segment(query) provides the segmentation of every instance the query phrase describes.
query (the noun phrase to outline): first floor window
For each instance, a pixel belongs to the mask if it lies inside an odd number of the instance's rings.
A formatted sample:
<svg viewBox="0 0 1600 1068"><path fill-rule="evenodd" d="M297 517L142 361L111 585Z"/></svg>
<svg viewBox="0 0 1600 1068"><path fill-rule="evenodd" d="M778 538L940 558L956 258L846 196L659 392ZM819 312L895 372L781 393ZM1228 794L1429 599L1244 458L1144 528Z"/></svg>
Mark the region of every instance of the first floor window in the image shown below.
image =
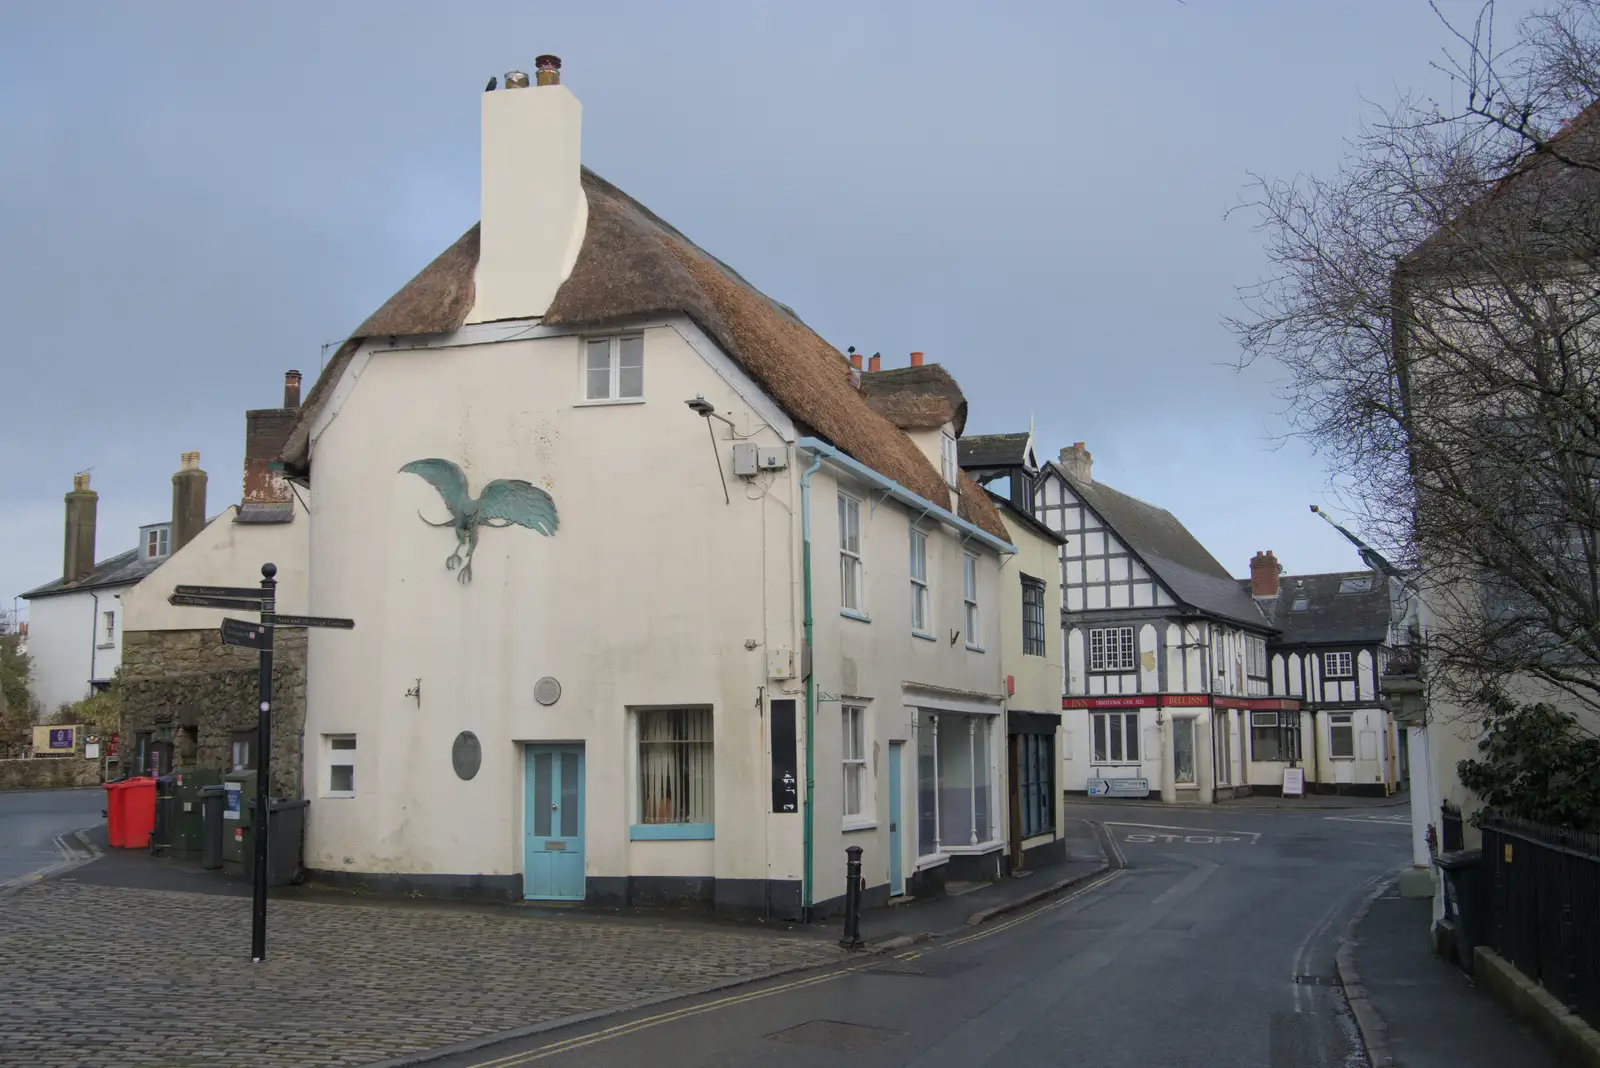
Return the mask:
<svg viewBox="0 0 1600 1068"><path fill-rule="evenodd" d="M930 633L929 596L927 573L927 533L914 527L910 531L910 557L909 562L912 630L919 633Z"/></svg>
<svg viewBox="0 0 1600 1068"><path fill-rule="evenodd" d="M860 706L844 705L841 712L844 798L843 814L848 819L859 819L863 817L866 796L865 719L865 709Z"/></svg>
<svg viewBox="0 0 1600 1068"><path fill-rule="evenodd" d="M255 730L233 731L231 738L230 771L241 771L254 770L256 766L254 748L254 742L256 734Z"/></svg>
<svg viewBox="0 0 1600 1068"><path fill-rule="evenodd" d="M1021 734L1015 736L1016 746L1015 768L1020 812L1020 837L1026 838L1053 831L1055 827L1054 748L1054 736L1049 734Z"/></svg>
<svg viewBox="0 0 1600 1068"><path fill-rule="evenodd" d="M1139 763L1139 715L1137 711L1091 713L1091 730L1093 741L1093 762L1098 763Z"/></svg>
<svg viewBox="0 0 1600 1068"><path fill-rule="evenodd" d="M713 824L713 745L711 709L655 709L638 711L639 742L640 824Z"/></svg>
<svg viewBox="0 0 1600 1068"><path fill-rule="evenodd" d="M1025 575L1021 577L1023 623L1023 655L1042 656L1046 655L1045 596L1045 584L1040 580Z"/></svg>
<svg viewBox="0 0 1600 1068"><path fill-rule="evenodd" d="M1353 678L1352 655L1348 652L1332 652L1323 654L1324 675L1328 678Z"/></svg>
<svg viewBox="0 0 1600 1068"><path fill-rule="evenodd" d="M146 558L162 557L168 555L169 547L170 531L169 527L157 527L147 531Z"/></svg>
<svg viewBox="0 0 1600 1068"><path fill-rule="evenodd" d="M863 602L862 575L862 556L860 514L861 502L857 499L841 492L838 496L841 601L841 609L861 613Z"/></svg>
<svg viewBox="0 0 1600 1068"><path fill-rule="evenodd" d="M978 632L978 595L976 571L977 558L970 554L963 554L963 573L966 640L966 644L972 648L980 645Z"/></svg>
<svg viewBox="0 0 1600 1068"><path fill-rule="evenodd" d="M325 766L323 788L323 797L355 797L355 767L357 747L357 737L353 734L329 734L323 736Z"/></svg>
<svg viewBox="0 0 1600 1068"><path fill-rule="evenodd" d="M104 641L108 645L114 642L115 634L115 615L114 611L107 611L103 613Z"/></svg>
<svg viewBox="0 0 1600 1068"><path fill-rule="evenodd" d="M1355 754L1354 749L1354 741L1353 718L1351 713L1329 713L1329 754L1332 759L1353 759Z"/></svg>
<svg viewBox="0 0 1600 1068"><path fill-rule="evenodd" d="M1268 664L1265 639L1256 637L1247 637L1247 675L1258 678L1265 678L1268 674Z"/></svg>
<svg viewBox="0 0 1600 1068"><path fill-rule="evenodd" d="M918 756L918 854L925 856L937 854L945 847L962 847L989 841L993 835L990 805L989 735L994 717L921 710L918 714L917 736Z"/></svg>
<svg viewBox="0 0 1600 1068"><path fill-rule="evenodd" d="M1100 672L1131 671L1135 668L1134 630L1132 626L1094 628L1089 631L1090 657L1090 670Z"/></svg>
<svg viewBox="0 0 1600 1068"><path fill-rule="evenodd" d="M1294 712L1251 712L1250 717L1250 757L1252 761L1295 761L1300 759L1299 714Z"/></svg>
<svg viewBox="0 0 1600 1068"><path fill-rule="evenodd" d="M942 473L947 485L953 488L957 487L959 470L958 449L956 439L948 434L941 434L941 459Z"/></svg>
<svg viewBox="0 0 1600 1068"><path fill-rule="evenodd" d="M588 401L642 398L642 370L643 336L625 336L627 337L591 339L585 343L585 396Z"/></svg>

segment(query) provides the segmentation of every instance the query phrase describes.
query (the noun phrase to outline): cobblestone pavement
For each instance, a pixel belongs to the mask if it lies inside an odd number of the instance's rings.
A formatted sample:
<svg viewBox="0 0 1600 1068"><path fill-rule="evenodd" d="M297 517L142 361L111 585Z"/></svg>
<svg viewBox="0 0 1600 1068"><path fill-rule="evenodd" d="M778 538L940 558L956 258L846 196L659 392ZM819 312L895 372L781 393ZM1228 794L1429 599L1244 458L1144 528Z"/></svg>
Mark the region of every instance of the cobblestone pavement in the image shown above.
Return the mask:
<svg viewBox="0 0 1600 1068"><path fill-rule="evenodd" d="M614 1007L789 966L827 963L840 952L819 940L753 932L358 904L272 901L269 917L269 961L249 964L249 898L93 886L58 880L37 884L0 902L0 1064L44 1067L154 1065L170 1068L227 1063L245 1068L360 1065L578 1013Z"/></svg>

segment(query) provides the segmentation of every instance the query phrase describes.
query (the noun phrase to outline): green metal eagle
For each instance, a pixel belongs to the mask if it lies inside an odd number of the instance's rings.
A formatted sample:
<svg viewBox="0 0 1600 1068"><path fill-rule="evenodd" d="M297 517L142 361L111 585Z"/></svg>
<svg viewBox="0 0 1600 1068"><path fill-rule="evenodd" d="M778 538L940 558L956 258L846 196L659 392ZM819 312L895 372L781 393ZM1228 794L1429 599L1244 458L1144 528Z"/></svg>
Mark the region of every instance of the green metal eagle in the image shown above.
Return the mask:
<svg viewBox="0 0 1600 1068"><path fill-rule="evenodd" d="M477 498L469 496L467 478L458 465L445 459L428 458L413 461L402 466L399 473L412 473L429 482L439 493L451 515L449 520L435 523L418 513L425 523L437 527L452 526L458 539L456 549L446 560L447 570L461 569L457 581L465 585L471 581L471 562L478 540L478 528L520 525L549 536L558 528L557 508L549 494L521 479L497 479L487 483Z"/></svg>

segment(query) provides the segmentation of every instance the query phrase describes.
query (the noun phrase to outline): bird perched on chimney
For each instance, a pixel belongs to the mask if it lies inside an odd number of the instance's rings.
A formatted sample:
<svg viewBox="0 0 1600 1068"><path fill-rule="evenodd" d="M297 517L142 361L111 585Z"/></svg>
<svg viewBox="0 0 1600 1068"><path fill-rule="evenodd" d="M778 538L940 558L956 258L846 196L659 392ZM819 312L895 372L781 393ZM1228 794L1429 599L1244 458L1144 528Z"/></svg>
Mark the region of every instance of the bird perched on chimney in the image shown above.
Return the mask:
<svg viewBox="0 0 1600 1068"><path fill-rule="evenodd" d="M496 90L498 84L498 80L496 76L491 76L484 91L489 92Z"/></svg>

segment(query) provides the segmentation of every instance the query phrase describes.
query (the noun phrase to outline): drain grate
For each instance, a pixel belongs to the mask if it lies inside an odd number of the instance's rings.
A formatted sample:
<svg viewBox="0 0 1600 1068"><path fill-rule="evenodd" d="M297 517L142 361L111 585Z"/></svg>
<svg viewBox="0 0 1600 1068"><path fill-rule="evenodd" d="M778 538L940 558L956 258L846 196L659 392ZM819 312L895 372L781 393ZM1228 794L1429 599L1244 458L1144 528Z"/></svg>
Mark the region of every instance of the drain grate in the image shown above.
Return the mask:
<svg viewBox="0 0 1600 1068"><path fill-rule="evenodd" d="M900 1031L839 1021L818 1019L811 1021L765 1036L775 1041L845 1052L855 1052L874 1048L904 1034Z"/></svg>

